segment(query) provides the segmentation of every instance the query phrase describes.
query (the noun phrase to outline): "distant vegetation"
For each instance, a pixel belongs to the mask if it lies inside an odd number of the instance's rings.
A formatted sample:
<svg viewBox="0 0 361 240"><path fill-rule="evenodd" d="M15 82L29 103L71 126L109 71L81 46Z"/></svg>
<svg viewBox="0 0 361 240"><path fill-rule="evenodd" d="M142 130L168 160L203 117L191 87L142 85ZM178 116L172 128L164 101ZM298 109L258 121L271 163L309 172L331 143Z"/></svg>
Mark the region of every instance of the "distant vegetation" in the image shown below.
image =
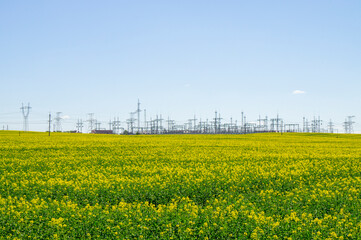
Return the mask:
<svg viewBox="0 0 361 240"><path fill-rule="evenodd" d="M144 136L94 135L54 133L49 138L46 133L23 133L2 131L0 137L0 238L21 239L173 239L275 239L279 238L298 239L357 239L361 234L361 135L308 134L279 134L275 133L240 135L158 135Z"/></svg>

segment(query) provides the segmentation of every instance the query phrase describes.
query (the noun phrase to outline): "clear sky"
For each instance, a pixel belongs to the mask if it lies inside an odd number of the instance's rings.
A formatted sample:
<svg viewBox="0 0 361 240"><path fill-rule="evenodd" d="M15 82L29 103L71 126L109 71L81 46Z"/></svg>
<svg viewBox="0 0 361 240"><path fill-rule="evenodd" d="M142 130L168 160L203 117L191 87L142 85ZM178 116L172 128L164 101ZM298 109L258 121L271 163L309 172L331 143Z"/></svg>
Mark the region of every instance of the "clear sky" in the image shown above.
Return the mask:
<svg viewBox="0 0 361 240"><path fill-rule="evenodd" d="M216 109L224 119L239 119L243 110L249 120L256 120L259 115L273 117L278 114L288 122L301 123L303 115L310 119L318 115L327 122L331 117L340 127L347 115L356 115L355 121L361 123L361 0L323 1L221 1L201 0L163 1L95 1L85 0L69 1L14 1L0 1L0 82L2 90L0 96L0 124L22 129L21 102L31 103L30 130L46 130L47 113L63 112L68 130L75 128L74 123L78 118L87 119L86 114L92 112L100 120L105 122L118 115L123 122L136 109L138 97L149 115L161 114L183 122L192 117L212 118ZM361 132L361 124L357 124L355 129Z"/></svg>

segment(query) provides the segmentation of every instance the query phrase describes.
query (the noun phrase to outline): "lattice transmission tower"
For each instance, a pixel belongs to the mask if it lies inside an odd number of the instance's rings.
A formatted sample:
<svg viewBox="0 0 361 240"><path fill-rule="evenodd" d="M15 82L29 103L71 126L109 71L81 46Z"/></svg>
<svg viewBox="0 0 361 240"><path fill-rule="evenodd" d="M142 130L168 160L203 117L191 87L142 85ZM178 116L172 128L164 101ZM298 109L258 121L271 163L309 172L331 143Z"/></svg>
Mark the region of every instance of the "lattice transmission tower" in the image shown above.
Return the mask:
<svg viewBox="0 0 361 240"><path fill-rule="evenodd" d="M28 118L30 112L31 106L30 108L30 103L28 103L28 106L24 106L24 105L23 103L21 108L20 108L22 111L24 121L23 122L23 131L29 131L29 127Z"/></svg>

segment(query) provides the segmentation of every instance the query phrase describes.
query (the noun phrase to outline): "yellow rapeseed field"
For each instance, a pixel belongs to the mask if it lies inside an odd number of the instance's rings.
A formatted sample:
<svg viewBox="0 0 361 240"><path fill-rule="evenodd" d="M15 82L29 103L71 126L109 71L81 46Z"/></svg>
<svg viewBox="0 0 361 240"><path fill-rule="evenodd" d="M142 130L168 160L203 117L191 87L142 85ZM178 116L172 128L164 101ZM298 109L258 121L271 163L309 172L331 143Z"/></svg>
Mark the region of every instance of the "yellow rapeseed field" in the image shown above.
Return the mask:
<svg viewBox="0 0 361 240"><path fill-rule="evenodd" d="M361 239L361 135L301 134L205 135L121 136L58 133L48 137L46 133L24 133L1 131L0 139L0 239L240 239Z"/></svg>

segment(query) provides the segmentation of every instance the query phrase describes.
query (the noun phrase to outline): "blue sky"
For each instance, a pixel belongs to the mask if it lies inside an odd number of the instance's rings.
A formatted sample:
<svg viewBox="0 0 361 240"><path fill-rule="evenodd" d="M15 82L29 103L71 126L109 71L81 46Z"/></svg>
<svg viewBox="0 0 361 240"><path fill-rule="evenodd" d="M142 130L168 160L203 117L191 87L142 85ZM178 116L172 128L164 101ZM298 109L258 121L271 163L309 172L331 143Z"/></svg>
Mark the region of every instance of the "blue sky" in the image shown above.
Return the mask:
<svg viewBox="0 0 361 240"><path fill-rule="evenodd" d="M48 113L62 112L68 117L66 128L70 131L78 118L86 119L86 114L91 112L104 123L117 115L123 122L136 107L138 97L150 116L158 114L181 121L191 118L194 114L204 119L213 117L215 109L219 111L224 119L240 119L241 111L245 112L248 120L256 120L259 115L273 117L278 113L288 122L302 122L302 117L312 118L319 115L327 122L331 117L340 127L347 115L356 115L355 122L361 122L361 1L160 1L14 1L0 1L0 80L2 91L0 98L0 124L22 129L21 121L20 104L30 102L32 108L29 118L31 130L45 130ZM361 124L356 124L356 130L361 132ZM305 91L301 94L292 94L296 90Z"/></svg>

